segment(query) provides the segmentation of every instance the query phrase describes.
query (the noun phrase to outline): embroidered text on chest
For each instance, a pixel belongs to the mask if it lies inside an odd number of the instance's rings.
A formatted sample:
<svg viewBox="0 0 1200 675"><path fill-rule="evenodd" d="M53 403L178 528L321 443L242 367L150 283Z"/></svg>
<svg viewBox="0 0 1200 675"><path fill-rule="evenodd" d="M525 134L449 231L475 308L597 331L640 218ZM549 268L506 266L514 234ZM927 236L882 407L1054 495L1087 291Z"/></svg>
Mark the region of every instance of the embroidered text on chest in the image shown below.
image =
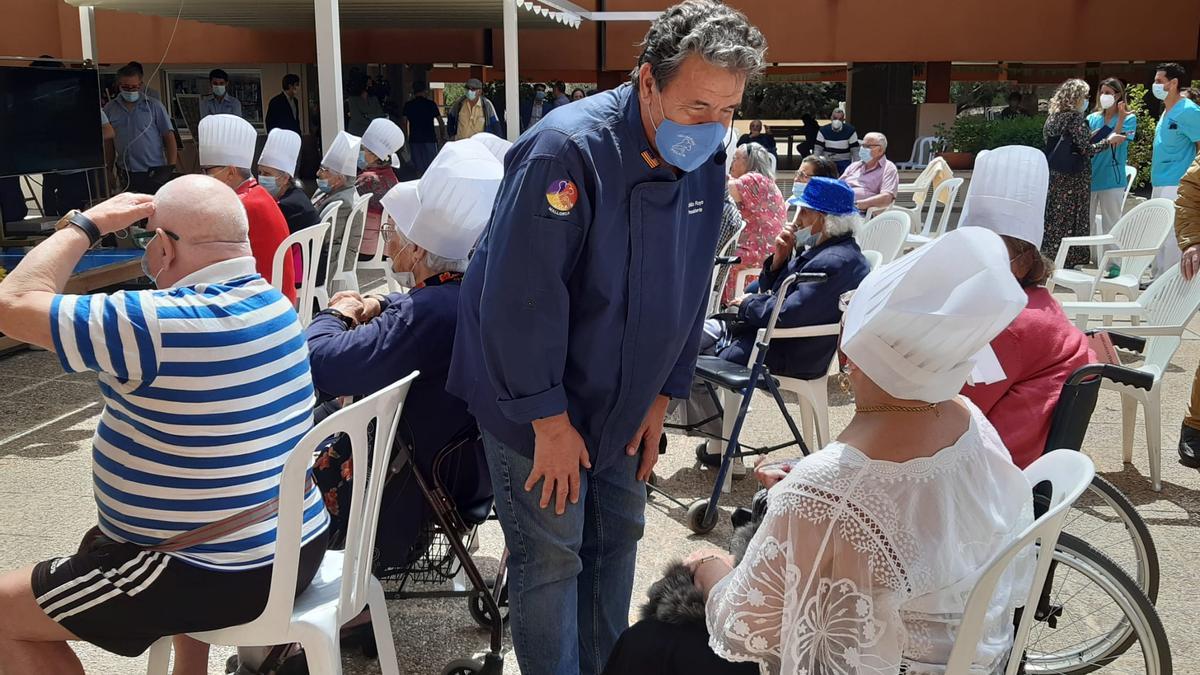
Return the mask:
<svg viewBox="0 0 1200 675"><path fill-rule="evenodd" d="M688 214L693 215L704 212L704 200L696 200L688 202Z"/></svg>

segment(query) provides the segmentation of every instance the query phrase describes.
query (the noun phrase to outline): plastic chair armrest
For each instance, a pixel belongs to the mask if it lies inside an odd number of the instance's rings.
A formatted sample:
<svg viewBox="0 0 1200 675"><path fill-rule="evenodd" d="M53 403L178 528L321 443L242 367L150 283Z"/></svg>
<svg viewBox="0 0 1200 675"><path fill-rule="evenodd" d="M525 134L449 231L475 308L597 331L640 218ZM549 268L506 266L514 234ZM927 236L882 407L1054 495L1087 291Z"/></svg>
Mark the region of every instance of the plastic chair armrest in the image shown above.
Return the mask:
<svg viewBox="0 0 1200 675"><path fill-rule="evenodd" d="M1092 236L1064 237L1061 241L1055 260L1055 267L1058 269L1064 269L1069 247L1073 246L1078 247L1095 246L1112 244L1116 244L1116 239L1110 235L1094 235Z"/></svg>

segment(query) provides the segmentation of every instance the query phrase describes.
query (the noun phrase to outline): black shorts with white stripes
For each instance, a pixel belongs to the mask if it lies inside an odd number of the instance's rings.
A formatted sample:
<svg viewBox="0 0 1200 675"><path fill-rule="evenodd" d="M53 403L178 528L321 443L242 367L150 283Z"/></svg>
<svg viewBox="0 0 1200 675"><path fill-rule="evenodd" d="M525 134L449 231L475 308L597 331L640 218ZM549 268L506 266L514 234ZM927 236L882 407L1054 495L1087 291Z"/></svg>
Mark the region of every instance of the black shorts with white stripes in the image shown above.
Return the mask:
<svg viewBox="0 0 1200 675"><path fill-rule="evenodd" d="M87 534L77 554L39 563L34 568L31 581L34 596L45 613L80 639L114 653L130 657L139 655L161 637L210 630L241 624L256 619L266 605L272 573L272 566L237 572L219 572L199 567L167 554L148 551L135 545L116 542L94 530ZM326 548L327 536L324 531L301 548L297 594L307 587L317 570Z"/></svg>

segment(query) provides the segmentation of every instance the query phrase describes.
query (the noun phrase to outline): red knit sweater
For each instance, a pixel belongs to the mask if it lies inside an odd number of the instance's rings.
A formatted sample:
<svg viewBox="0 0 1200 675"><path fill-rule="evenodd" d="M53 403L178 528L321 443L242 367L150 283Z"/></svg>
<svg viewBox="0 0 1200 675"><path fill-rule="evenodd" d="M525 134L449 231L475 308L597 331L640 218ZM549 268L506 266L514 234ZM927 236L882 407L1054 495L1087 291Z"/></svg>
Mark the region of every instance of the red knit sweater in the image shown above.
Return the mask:
<svg viewBox="0 0 1200 675"><path fill-rule="evenodd" d="M242 183L236 191L247 213L249 225L249 236L252 253L256 261L256 271L271 284L272 281L272 267L275 254L281 243L290 235L287 223L274 198L252 178ZM295 270L291 251L287 251L283 263L283 275L282 292L294 305L296 300L295 283Z"/></svg>
<svg viewBox="0 0 1200 675"><path fill-rule="evenodd" d="M981 409L998 432L1017 466L1023 469L1043 454L1048 436L1052 413L1058 401L1063 383L1078 368L1097 360L1089 347L1087 337L1070 322L1059 304L1045 287L1027 288L1028 304L1011 324L992 341L991 345L1006 375L1006 380L987 385L963 387L962 393Z"/></svg>

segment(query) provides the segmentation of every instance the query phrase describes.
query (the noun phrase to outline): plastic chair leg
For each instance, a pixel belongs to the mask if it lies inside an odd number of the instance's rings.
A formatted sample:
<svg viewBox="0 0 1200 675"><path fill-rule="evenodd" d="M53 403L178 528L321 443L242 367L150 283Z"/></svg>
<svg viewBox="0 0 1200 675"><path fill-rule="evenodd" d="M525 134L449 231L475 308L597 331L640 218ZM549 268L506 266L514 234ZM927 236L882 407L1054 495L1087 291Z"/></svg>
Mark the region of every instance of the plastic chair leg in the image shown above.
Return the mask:
<svg viewBox="0 0 1200 675"><path fill-rule="evenodd" d="M1122 404L1122 454L1123 462L1127 464L1132 463L1134 428L1136 423L1137 409L1137 400L1127 394L1122 394L1121 398Z"/></svg>
<svg viewBox="0 0 1200 675"><path fill-rule="evenodd" d="M801 432L806 444L810 450L816 449L814 445L814 435L815 435L813 414L809 402L803 395L799 395L800 423Z"/></svg>
<svg viewBox="0 0 1200 675"><path fill-rule="evenodd" d="M1161 491L1161 425L1160 390L1156 387L1150 391L1144 403L1147 444L1152 488L1156 492Z"/></svg>
<svg viewBox="0 0 1200 675"><path fill-rule="evenodd" d="M299 641L304 651L309 673L313 675L342 675L341 655L337 627L333 628L332 634L320 630L311 626L309 630L303 631Z"/></svg>
<svg viewBox="0 0 1200 675"><path fill-rule="evenodd" d="M830 442L830 435L829 426L827 392L825 388L826 384L825 379L821 379L819 391L814 392L815 396L814 405L814 414L816 430L817 444L811 449L815 451L822 448Z"/></svg>
<svg viewBox="0 0 1200 675"><path fill-rule="evenodd" d="M148 654L147 675L168 675L170 666L170 659L172 651L172 638L169 636L160 639L153 643Z"/></svg>
<svg viewBox="0 0 1200 675"><path fill-rule="evenodd" d="M380 582L373 576L368 580L369 588L368 603L378 655L378 660L382 675L399 675L398 660L384 593Z"/></svg>

